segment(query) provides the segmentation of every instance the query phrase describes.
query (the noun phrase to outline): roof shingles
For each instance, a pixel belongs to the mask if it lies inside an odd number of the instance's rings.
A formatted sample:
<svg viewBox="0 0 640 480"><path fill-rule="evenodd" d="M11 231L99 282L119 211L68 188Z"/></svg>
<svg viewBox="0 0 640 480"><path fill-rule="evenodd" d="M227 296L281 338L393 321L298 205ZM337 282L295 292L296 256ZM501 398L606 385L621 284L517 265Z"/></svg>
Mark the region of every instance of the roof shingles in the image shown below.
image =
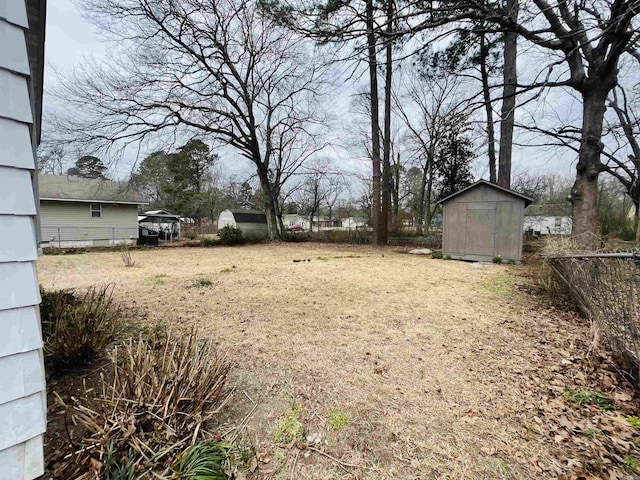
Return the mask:
<svg viewBox="0 0 640 480"><path fill-rule="evenodd" d="M119 203L148 204L144 199L127 185L103 179L92 179L70 176L43 174L39 174L39 192L41 200L85 201L89 201L109 203Z"/></svg>

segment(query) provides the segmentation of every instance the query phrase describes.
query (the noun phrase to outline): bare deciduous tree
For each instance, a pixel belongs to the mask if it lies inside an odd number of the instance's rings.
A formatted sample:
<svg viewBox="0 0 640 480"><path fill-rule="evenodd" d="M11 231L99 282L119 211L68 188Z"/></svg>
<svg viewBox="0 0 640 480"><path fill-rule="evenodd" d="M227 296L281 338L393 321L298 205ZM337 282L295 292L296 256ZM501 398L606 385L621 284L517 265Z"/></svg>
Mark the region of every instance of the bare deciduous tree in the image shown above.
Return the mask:
<svg viewBox="0 0 640 480"><path fill-rule="evenodd" d="M320 94L321 72L313 60L314 54L303 41L260 14L253 3L229 0L83 0L84 8L98 26L119 41L120 48L111 63L80 72L67 79L55 93L58 98L74 108L74 118L62 118L58 127L75 141L108 146L116 142L124 144L152 138L158 135L179 136L189 131L230 145L255 165L267 209L271 236L279 236L283 232L278 222L278 195L283 183L298 169L305 159L324 147L316 141L319 115L315 98Z"/></svg>
<svg viewBox="0 0 640 480"><path fill-rule="evenodd" d="M402 98L396 98L395 106L406 127L409 147L420 171L420 180L417 192L418 197L415 202L417 209L415 221L418 233L422 233L423 225L429 227L433 213L432 202L433 190L436 173L436 160L440 145L448 132L461 130L467 121L466 103L459 103L457 92L460 85L455 75L443 73L437 80L432 77L425 77L415 72L410 72L403 86L404 93Z"/></svg>

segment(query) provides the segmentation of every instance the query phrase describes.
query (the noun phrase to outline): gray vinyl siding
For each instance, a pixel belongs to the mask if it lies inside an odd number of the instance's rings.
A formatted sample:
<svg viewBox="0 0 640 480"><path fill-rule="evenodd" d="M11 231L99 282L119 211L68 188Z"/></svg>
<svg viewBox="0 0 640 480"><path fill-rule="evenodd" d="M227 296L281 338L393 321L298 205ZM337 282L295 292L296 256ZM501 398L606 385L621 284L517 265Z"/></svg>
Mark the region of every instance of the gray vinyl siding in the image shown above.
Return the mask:
<svg viewBox="0 0 640 480"><path fill-rule="evenodd" d="M24 0L0 0L0 112L0 230L2 234L0 241L0 327L3 333L0 337L0 479L31 480L43 474L43 436L46 426L46 397L39 310L40 299L36 269L37 251L36 225L37 221L34 145L37 134L32 111L38 109L36 99L30 97L29 92L35 90L28 59L26 35L29 30L29 21L37 23L42 19L39 8L33 7L28 19Z"/></svg>
<svg viewBox="0 0 640 480"><path fill-rule="evenodd" d="M115 204L102 203L102 217L98 218L91 217L91 202L84 202L41 200L40 204L41 226L41 238L43 243L54 242L93 241L95 245L106 244L113 240L132 239L138 239L138 223L137 219L138 211L137 205Z"/></svg>

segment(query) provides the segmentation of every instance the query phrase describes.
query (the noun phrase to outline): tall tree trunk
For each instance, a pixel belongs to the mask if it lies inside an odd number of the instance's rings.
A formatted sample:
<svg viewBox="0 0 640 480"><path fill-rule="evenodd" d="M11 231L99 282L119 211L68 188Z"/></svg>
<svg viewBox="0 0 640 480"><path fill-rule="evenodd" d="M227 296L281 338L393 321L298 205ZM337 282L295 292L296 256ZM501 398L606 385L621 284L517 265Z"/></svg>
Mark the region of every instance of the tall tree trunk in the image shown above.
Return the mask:
<svg viewBox="0 0 640 480"><path fill-rule="evenodd" d="M635 213L636 231L636 245L640 245L640 200L637 200L633 199L633 202L635 210L634 215Z"/></svg>
<svg viewBox="0 0 640 480"><path fill-rule="evenodd" d="M431 160L428 165L428 179L426 189L426 213L425 217L426 229L427 234L430 230L431 223L433 216L433 212L431 206L431 201L433 185L433 180L434 160L432 155Z"/></svg>
<svg viewBox="0 0 640 480"><path fill-rule="evenodd" d="M401 179L400 158L400 154L398 151L397 156L397 160L394 166L393 187L392 191L393 193L393 215L395 219L399 216L399 212L400 194L399 194Z"/></svg>
<svg viewBox="0 0 640 480"><path fill-rule="evenodd" d="M503 80L504 84L502 106L501 110L500 143L499 160L498 183L506 188L510 188L511 176L511 169L514 123L515 116L517 72L516 68L517 64L517 33L508 31L504 33L504 57ZM507 0L507 7L508 14L513 21L517 23L518 11L519 7L518 0Z"/></svg>
<svg viewBox="0 0 640 480"><path fill-rule="evenodd" d="M382 233L385 244L388 237L388 232L393 229L393 219L391 213L391 164L390 160L391 150L391 101L392 79L393 64L392 45L389 34L386 45L385 78L385 100L384 121L383 172L382 197L382 225L383 223ZM393 0L387 0L387 18L386 33L391 34L393 30L394 5Z"/></svg>
<svg viewBox="0 0 640 480"><path fill-rule="evenodd" d="M266 213L268 225L269 236L272 240L277 239L283 239L282 231L279 229L277 213L278 212L277 203L277 199L274 194L272 186L269 180L267 171L262 162L260 162L260 166L258 168L258 173L266 207Z"/></svg>
<svg viewBox="0 0 640 480"><path fill-rule="evenodd" d="M595 246L595 234L597 230L598 216L598 177L601 170L600 155L603 147L601 142L608 90L596 80L587 83L583 91L583 110L582 133L578 162L576 168L576 179L571 191L571 199L573 206L573 222L572 237L580 244L588 248Z"/></svg>
<svg viewBox="0 0 640 480"><path fill-rule="evenodd" d="M485 33L480 33L480 68L484 103L486 115L486 127L488 139L488 151L490 179L491 183L497 183L495 140L495 134L492 103L491 98L488 72L487 65L487 59L489 52Z"/></svg>
<svg viewBox="0 0 640 480"><path fill-rule="evenodd" d="M366 7L367 40L369 76L370 81L371 123L372 147L372 208L373 236L372 240L374 244L386 244L386 239L381 233L381 182L380 147L379 124L379 109L376 50L376 37L374 29L374 13L373 0L367 0Z"/></svg>
<svg viewBox="0 0 640 480"><path fill-rule="evenodd" d="M419 199L417 216L416 221L417 226L416 231L418 235L422 235L424 230L425 199L427 182L427 167L422 172L419 193Z"/></svg>

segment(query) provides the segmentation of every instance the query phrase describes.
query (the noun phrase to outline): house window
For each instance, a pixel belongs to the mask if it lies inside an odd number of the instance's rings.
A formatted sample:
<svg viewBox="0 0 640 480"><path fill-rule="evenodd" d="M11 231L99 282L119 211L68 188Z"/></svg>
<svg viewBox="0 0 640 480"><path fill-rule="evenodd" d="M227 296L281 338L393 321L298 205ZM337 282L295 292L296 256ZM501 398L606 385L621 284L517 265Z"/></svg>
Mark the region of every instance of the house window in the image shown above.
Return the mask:
<svg viewBox="0 0 640 480"><path fill-rule="evenodd" d="M90 210L91 218L101 218L102 216L102 205L100 204L90 204Z"/></svg>
<svg viewBox="0 0 640 480"><path fill-rule="evenodd" d="M555 227L561 227L561 222L562 224L561 219L562 221L561 217L555 217Z"/></svg>

